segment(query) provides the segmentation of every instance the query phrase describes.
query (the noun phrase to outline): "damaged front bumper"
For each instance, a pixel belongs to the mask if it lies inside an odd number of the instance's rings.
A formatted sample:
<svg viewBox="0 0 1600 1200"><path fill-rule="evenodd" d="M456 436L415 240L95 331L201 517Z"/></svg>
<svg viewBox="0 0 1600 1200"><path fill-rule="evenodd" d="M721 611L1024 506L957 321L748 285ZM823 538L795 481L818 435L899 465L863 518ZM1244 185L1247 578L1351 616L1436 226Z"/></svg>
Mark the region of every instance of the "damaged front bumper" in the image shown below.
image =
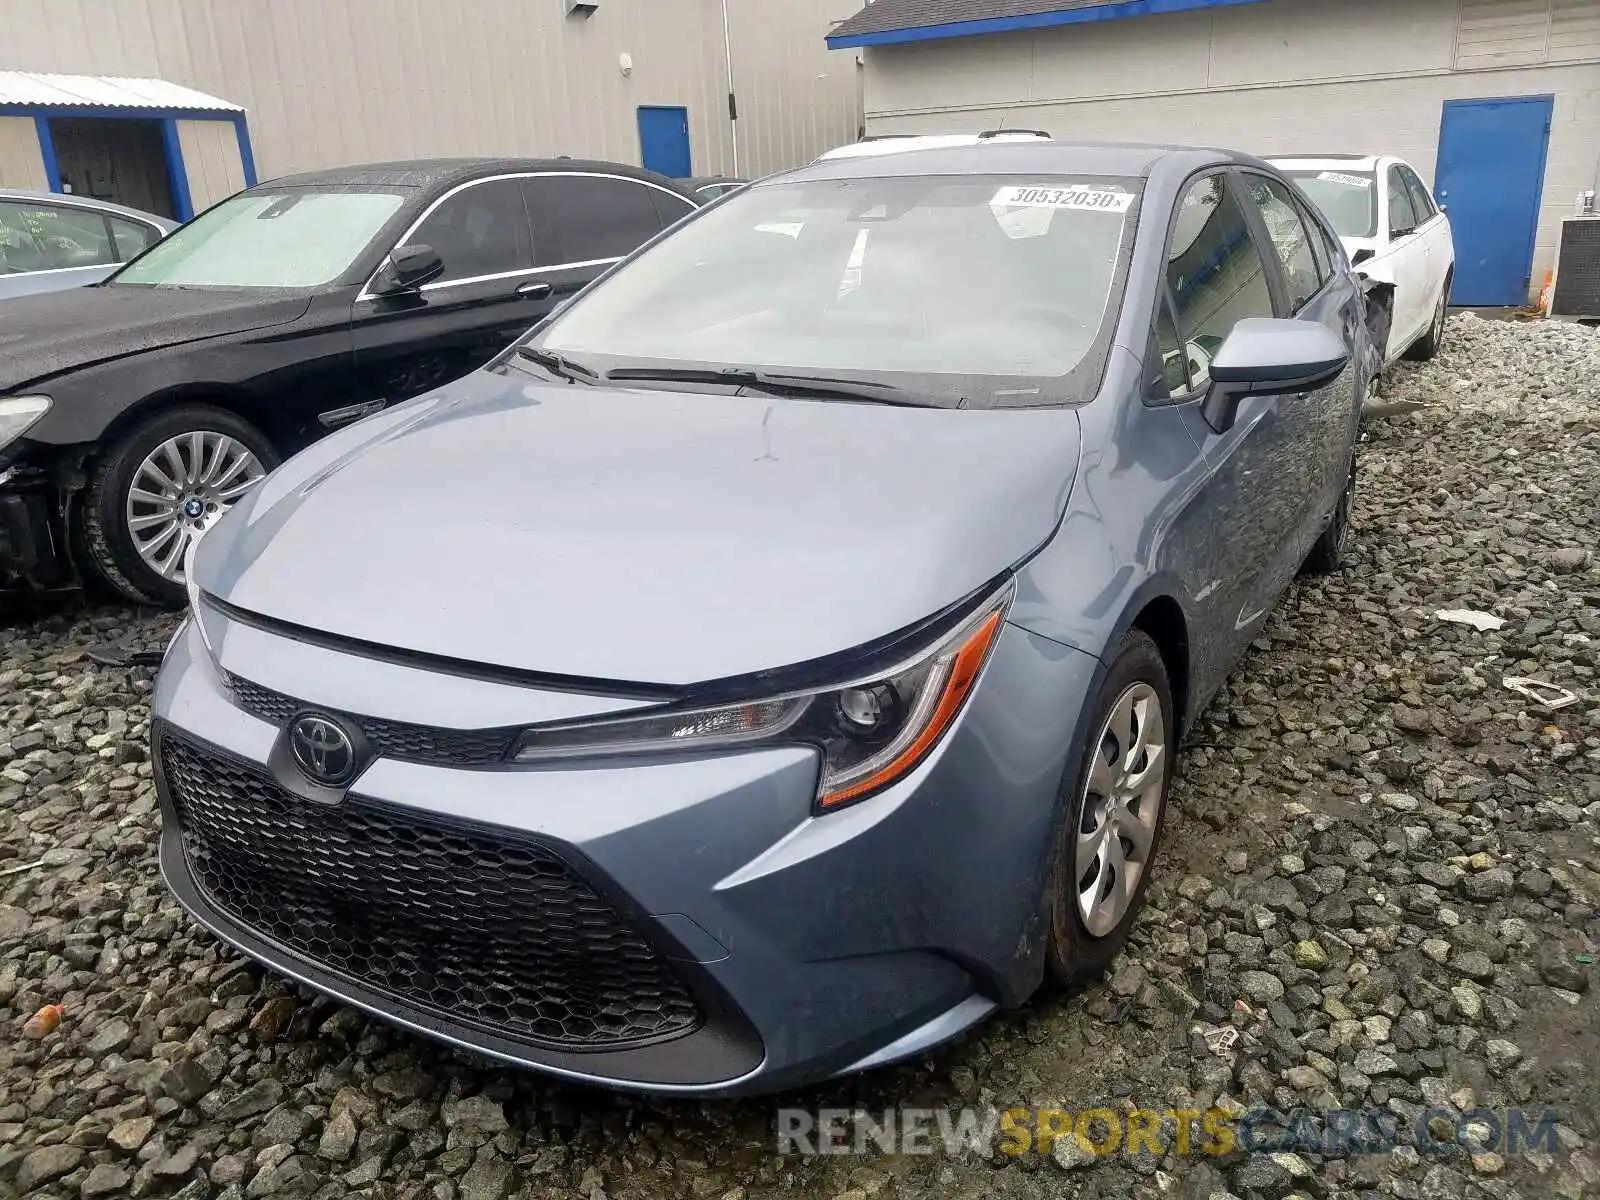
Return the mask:
<svg viewBox="0 0 1600 1200"><path fill-rule="evenodd" d="M76 587L79 582L68 548L69 542L66 509L58 482L50 471L19 464L0 471L0 592L37 592Z"/></svg>

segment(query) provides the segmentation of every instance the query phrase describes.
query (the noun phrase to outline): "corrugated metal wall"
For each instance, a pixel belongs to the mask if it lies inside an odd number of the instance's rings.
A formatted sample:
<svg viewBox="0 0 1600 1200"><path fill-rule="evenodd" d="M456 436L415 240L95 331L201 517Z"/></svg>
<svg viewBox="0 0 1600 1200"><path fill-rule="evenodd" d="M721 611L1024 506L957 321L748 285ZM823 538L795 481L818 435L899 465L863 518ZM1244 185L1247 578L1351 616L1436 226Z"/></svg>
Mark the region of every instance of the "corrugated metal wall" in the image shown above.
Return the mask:
<svg viewBox="0 0 1600 1200"><path fill-rule="evenodd" d="M31 117L0 116L0 186L44 190L48 188L35 120Z"/></svg>
<svg viewBox="0 0 1600 1200"><path fill-rule="evenodd" d="M159 77L226 98L247 108L261 178L297 170L388 158L491 154L569 154L638 163L637 105L684 105L689 111L694 169L699 174L731 173L732 155L720 0L604 0L590 18L565 16L561 0L29 0L0 0L0 68ZM830 23L854 11L853 0L729 0L740 101L741 169L764 172L791 166L857 135L860 89L851 55L830 55L823 42ZM633 73L625 78L618 64L624 52L632 57Z"/></svg>
<svg viewBox="0 0 1600 1200"><path fill-rule="evenodd" d="M243 188L245 183L236 130L232 121L214 120L185 120L176 122L193 211L197 213Z"/></svg>
<svg viewBox="0 0 1600 1200"><path fill-rule="evenodd" d="M1562 216L1571 213L1574 194L1600 181L1600 0L1339 0L1271 0L1266 4L867 50L866 120L869 133L971 131L1005 126L1046 128L1058 136L1223 145L1263 155L1303 152L1383 152L1403 156L1432 182L1444 100L1532 94L1555 95L1532 284L1537 289L1553 260Z"/></svg>

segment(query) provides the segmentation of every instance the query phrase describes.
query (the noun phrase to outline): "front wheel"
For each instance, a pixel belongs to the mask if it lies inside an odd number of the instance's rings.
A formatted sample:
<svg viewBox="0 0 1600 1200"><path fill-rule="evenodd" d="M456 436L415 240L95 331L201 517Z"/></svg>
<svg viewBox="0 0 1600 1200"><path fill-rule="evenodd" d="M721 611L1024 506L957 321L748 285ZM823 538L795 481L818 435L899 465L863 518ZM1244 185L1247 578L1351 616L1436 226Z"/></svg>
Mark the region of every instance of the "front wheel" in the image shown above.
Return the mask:
<svg viewBox="0 0 1600 1200"><path fill-rule="evenodd" d="M278 457L262 432L240 418L216 407L191 404L160 410L117 437L91 467L83 504L83 549L88 569L121 595L133 601L177 607L185 602L184 554L190 542L278 464Z"/></svg>
<svg viewBox="0 0 1600 1200"><path fill-rule="evenodd" d="M1356 484L1356 463L1352 456L1345 483L1329 520L1301 567L1301 574L1312 575L1331 574L1340 568L1348 551L1351 533L1353 501Z"/></svg>
<svg viewBox="0 0 1600 1200"><path fill-rule="evenodd" d="M1070 986L1105 970L1126 941L1150 879L1159 843L1177 746L1177 730L1170 685L1160 652L1147 634L1135 629L1122 641L1092 705L1088 742L1083 748L1052 873L1050 938L1047 954L1049 973L1058 984Z"/></svg>
<svg viewBox="0 0 1600 1200"><path fill-rule="evenodd" d="M1448 310L1448 301L1452 281L1451 277L1447 276L1440 293L1429 329L1408 351L1406 357L1416 361L1427 361L1432 359L1441 348L1445 332Z"/></svg>

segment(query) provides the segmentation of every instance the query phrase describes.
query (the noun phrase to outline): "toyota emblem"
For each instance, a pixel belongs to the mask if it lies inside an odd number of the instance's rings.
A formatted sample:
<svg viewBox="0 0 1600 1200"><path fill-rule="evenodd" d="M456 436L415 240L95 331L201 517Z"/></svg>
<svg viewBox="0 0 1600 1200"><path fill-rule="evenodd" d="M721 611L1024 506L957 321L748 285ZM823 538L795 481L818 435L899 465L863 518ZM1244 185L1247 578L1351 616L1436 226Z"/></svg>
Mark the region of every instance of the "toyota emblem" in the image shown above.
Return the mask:
<svg viewBox="0 0 1600 1200"><path fill-rule="evenodd" d="M307 712L297 717L289 728L290 749L296 763L309 779L324 786L337 787L349 781L355 772L357 757L351 738L337 721L329 717Z"/></svg>

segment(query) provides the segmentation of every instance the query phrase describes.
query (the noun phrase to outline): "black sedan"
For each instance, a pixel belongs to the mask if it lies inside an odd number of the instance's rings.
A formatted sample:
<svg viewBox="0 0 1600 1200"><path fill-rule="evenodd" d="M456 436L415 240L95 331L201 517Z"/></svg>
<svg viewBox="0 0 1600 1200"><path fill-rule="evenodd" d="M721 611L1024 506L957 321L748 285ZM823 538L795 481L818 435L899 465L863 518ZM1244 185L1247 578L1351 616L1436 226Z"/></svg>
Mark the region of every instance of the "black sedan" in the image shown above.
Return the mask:
<svg viewBox="0 0 1600 1200"><path fill-rule="evenodd" d="M677 181L624 165L568 160L500 160L396 162L285 177L240 193L210 209L96 286L0 303L0 588L44 590L98 579L134 601L183 602L185 551L195 536L282 460L327 432L474 370L615 262L696 208L693 194Z"/></svg>

